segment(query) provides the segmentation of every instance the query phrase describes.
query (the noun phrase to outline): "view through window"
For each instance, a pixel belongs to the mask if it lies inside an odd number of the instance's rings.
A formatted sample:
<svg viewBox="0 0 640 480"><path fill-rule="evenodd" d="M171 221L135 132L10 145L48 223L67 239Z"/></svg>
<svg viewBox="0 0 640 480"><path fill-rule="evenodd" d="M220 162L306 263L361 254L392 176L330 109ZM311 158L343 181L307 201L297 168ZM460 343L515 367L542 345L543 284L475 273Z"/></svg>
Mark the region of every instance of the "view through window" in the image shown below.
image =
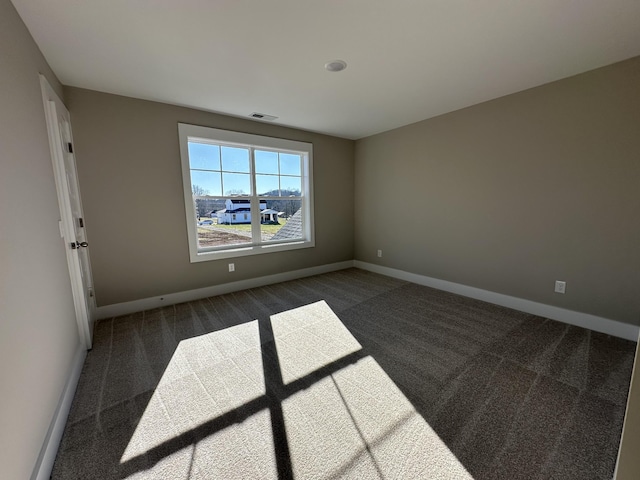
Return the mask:
<svg viewBox="0 0 640 480"><path fill-rule="evenodd" d="M289 247L312 246L311 173L311 144L180 124L180 129L186 209L191 231L190 247L197 255L220 256L221 251L235 255L264 253L278 246L282 249Z"/></svg>

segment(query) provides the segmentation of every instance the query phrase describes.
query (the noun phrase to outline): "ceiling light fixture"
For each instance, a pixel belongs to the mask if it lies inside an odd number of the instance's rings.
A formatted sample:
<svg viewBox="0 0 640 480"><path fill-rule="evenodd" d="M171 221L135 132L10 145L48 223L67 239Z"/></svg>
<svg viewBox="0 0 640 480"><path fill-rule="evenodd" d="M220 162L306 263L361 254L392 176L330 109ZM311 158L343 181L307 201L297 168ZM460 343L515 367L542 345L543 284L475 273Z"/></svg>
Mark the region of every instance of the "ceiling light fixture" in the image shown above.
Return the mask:
<svg viewBox="0 0 640 480"><path fill-rule="evenodd" d="M346 69L347 65L346 61L340 60L334 60L325 64L325 69L330 72L338 72L343 70Z"/></svg>

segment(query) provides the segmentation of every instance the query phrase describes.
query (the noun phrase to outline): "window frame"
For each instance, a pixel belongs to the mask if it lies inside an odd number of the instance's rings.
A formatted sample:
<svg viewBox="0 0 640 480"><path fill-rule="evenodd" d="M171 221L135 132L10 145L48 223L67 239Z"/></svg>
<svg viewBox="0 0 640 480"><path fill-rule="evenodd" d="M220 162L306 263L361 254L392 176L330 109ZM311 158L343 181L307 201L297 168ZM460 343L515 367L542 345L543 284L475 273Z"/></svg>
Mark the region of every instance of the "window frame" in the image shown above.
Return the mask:
<svg viewBox="0 0 640 480"><path fill-rule="evenodd" d="M178 123L178 127L183 186L189 253L191 263L286 251L314 247L315 243L313 193L313 147L311 143L213 128L182 123ZM251 194L240 197L249 199L252 206L252 238L250 244L220 246L203 249L198 247L197 214L192 192L191 171L189 159L188 143L193 140L208 143L250 148L250 166ZM255 206L259 209L260 199L268 199L273 197L259 196L256 191L255 157L253 153L257 149L266 149L286 153L301 154L301 204L303 220L303 238L273 242L255 242L253 238L259 238L260 215L253 215ZM221 197L226 197L223 191Z"/></svg>

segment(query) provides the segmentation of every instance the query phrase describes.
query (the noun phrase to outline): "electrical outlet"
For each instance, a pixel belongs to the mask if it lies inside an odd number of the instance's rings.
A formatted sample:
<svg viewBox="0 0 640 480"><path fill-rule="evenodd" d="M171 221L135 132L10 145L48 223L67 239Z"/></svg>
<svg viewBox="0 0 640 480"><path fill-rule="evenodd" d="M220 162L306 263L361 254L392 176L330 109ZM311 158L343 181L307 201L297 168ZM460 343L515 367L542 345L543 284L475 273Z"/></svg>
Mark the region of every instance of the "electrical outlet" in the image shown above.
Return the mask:
<svg viewBox="0 0 640 480"><path fill-rule="evenodd" d="M235 270L235 265L234 263L230 263L228 264L229 272L234 272Z"/></svg>
<svg viewBox="0 0 640 480"><path fill-rule="evenodd" d="M555 281L555 290L553 290L557 293L564 294L565 292L566 286L566 282L564 281Z"/></svg>
<svg viewBox="0 0 640 480"><path fill-rule="evenodd" d="M380 249L377 250L377 255L378 257L382 257L382 250Z"/></svg>

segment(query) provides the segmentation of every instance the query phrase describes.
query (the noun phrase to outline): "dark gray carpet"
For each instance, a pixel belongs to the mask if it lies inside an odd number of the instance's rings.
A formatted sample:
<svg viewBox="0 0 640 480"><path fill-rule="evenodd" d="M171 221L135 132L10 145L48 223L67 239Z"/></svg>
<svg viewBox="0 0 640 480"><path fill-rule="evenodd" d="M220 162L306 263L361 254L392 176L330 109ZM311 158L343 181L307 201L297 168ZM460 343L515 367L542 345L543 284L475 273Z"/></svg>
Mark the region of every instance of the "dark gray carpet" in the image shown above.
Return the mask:
<svg viewBox="0 0 640 480"><path fill-rule="evenodd" d="M634 353L634 343L565 324L356 269L352 269L101 321L96 327L94 347L87 357L53 471L53 479L162 478L173 479L341 478L580 479L610 479L613 475Z"/></svg>

